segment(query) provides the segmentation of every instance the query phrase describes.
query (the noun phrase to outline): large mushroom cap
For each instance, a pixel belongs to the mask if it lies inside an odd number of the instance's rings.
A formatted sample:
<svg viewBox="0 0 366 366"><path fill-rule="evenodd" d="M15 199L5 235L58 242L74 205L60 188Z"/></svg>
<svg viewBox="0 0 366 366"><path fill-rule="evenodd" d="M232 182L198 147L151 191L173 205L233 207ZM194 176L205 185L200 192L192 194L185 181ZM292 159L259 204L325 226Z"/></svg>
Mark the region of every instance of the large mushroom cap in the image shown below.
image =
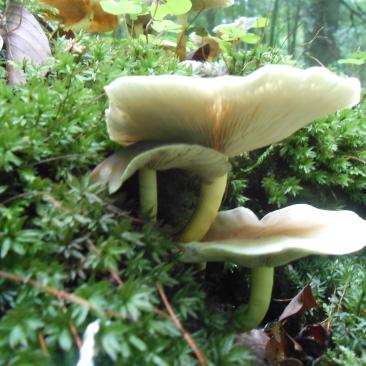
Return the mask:
<svg viewBox="0 0 366 366"><path fill-rule="evenodd" d="M267 65L245 77L233 76L225 76L213 78L198 78L174 75L148 76L130 76L118 78L105 88L110 101L110 106L107 112L108 131L111 139L120 144L126 145L141 141L179 142L202 145L216 149L229 156L233 156L277 142L287 137L305 125L336 110L358 104L360 97L360 84L357 79L339 77L322 67L315 67L304 70L285 65Z"/></svg>
<svg viewBox="0 0 366 366"><path fill-rule="evenodd" d="M57 9L59 13L50 17L58 21L64 25L66 29L71 29L77 31L81 29L84 29L89 32L106 32L115 29L118 25L118 17L114 15L104 12L100 4L100 0L76 0L72 1L60 0L40 0L40 1Z"/></svg>
<svg viewBox="0 0 366 366"><path fill-rule="evenodd" d="M191 0L192 2L192 10L198 11L201 10L213 8L224 8L232 6L234 4L234 0Z"/></svg>
<svg viewBox="0 0 366 366"><path fill-rule="evenodd" d="M212 261L232 261L249 267L268 266L272 267L285 264L294 260L311 254L326 255L342 255L361 250L366 244L366 221L353 212L349 211L333 211L323 210L304 204L290 206L270 213L259 220L251 210L242 207L219 213L217 218L202 242L191 242L184 245L183 261L189 262Z"/></svg>

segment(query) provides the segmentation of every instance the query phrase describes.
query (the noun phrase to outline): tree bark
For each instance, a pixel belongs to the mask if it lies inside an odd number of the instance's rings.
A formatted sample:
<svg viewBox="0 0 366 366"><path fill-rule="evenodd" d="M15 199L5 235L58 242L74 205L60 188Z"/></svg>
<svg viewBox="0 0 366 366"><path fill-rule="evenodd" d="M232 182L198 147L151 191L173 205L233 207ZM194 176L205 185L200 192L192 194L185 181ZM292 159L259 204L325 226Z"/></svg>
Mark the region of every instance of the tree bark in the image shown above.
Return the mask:
<svg viewBox="0 0 366 366"><path fill-rule="evenodd" d="M320 64L327 65L332 63L339 59L340 54L336 39L336 33L338 29L340 14L340 0L311 0L307 8L307 16L305 20L305 62L309 65Z"/></svg>
<svg viewBox="0 0 366 366"><path fill-rule="evenodd" d="M275 44L275 32L278 15L279 7L279 0L275 0L274 5L274 6L271 18L271 22L270 33L269 44L272 48Z"/></svg>
<svg viewBox="0 0 366 366"><path fill-rule="evenodd" d="M300 0L296 0L296 5L295 10L293 15L291 12L290 7L289 0L287 0L287 11L288 33L287 40L288 54L293 55L295 58L297 36L298 32L300 16L301 5L301 1Z"/></svg>

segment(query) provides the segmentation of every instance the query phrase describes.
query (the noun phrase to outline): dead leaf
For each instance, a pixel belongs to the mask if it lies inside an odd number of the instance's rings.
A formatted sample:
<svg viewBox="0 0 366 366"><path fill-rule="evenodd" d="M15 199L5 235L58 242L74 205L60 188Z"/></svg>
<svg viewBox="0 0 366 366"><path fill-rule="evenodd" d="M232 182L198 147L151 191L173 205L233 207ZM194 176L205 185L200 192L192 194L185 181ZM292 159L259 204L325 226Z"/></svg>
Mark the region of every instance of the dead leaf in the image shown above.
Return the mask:
<svg viewBox="0 0 366 366"><path fill-rule="evenodd" d="M267 344L270 338L268 336L265 332L261 330L254 329L250 331L240 334L237 339L237 343L246 347L250 349L255 357L255 359L253 362L253 366L264 366L268 364L265 361L265 352Z"/></svg>
<svg viewBox="0 0 366 366"><path fill-rule="evenodd" d="M89 32L105 32L110 31L118 27L119 21L117 16L104 12L100 4L100 1L90 0L39 0L43 3L53 7L58 10L57 14L48 13L48 17L58 21L63 24L66 29L70 29L74 31L78 31L83 29Z"/></svg>
<svg viewBox="0 0 366 366"><path fill-rule="evenodd" d="M286 307L279 318L280 323L281 322L294 315L300 314L301 315L306 309L315 308L319 306L316 301L312 294L311 287L307 285L296 295Z"/></svg>
<svg viewBox="0 0 366 366"><path fill-rule="evenodd" d="M209 57L211 48L209 44L206 44L191 52L187 55L187 60L202 61L207 61Z"/></svg>
<svg viewBox="0 0 366 366"><path fill-rule="evenodd" d="M271 336L267 344L265 350L265 356L267 361L272 365L286 358L287 340L286 336L283 331L282 327L280 323L276 323L270 328L270 332Z"/></svg>
<svg viewBox="0 0 366 366"><path fill-rule="evenodd" d="M48 40L40 25L33 15L29 13L23 4L19 4L11 3L5 16L5 21L0 31L5 43L7 63L8 79L10 85L16 85L26 83L26 77L23 71L16 63L29 62L35 64L41 64L46 62L51 52Z"/></svg>
<svg viewBox="0 0 366 366"><path fill-rule="evenodd" d="M293 358L286 358L286 359L279 361L273 365L280 366L303 366L303 364L299 359Z"/></svg>
<svg viewBox="0 0 366 366"><path fill-rule="evenodd" d="M324 354L331 343L331 333L324 327L320 324L309 324L302 329L300 333L295 339L301 346L304 352L309 355L313 358L317 359Z"/></svg>
<svg viewBox="0 0 366 366"><path fill-rule="evenodd" d="M77 42L75 39L69 39L66 45L63 50L64 52L68 52L80 54L83 54L86 49L86 47Z"/></svg>

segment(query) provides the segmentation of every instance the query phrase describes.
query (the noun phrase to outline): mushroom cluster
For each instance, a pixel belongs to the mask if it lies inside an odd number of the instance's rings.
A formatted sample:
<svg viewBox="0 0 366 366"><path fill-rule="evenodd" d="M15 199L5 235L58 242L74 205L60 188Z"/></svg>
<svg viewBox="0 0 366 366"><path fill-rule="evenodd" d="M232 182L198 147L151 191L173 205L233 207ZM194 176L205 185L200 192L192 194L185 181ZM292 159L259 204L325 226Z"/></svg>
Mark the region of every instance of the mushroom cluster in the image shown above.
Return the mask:
<svg viewBox="0 0 366 366"><path fill-rule="evenodd" d="M310 122L340 109L354 106L360 100L360 82L354 78L342 78L321 67L315 67L305 70L283 65L266 65L246 77L228 76L212 78L198 78L172 75L150 76L129 76L118 78L105 88L110 104L106 112L108 133L111 139L124 147L98 165L92 173L94 181L108 185L111 193L117 191L134 172L139 172L141 210L155 219L157 215L157 188L156 171L177 168L191 171L199 176L202 182L201 193L195 213L181 234L179 240L184 251L182 259L187 262L224 261L229 260L252 268L252 286L249 304L238 312L238 323L244 329L250 329L259 324L268 309L273 281L273 268L310 254L344 254L361 249L365 244L366 222L352 212L344 211L335 212L320 210L307 205L297 205L273 212L260 220L249 209L241 208L218 214L225 188L230 165L228 158L281 141Z"/></svg>
<svg viewBox="0 0 366 366"><path fill-rule="evenodd" d="M92 174L97 182L108 183L110 192L115 192L134 171L140 170L140 198L144 213L157 212L156 185L156 170L180 168L198 172L202 178L201 196L195 213L179 239L185 242L201 240L216 217L226 187L227 173L230 168L228 158L283 140L302 127L316 119L342 108L351 107L359 102L360 86L358 79L339 77L324 68L316 67L304 70L284 65L267 65L245 77L227 76L212 78L198 78L174 75L120 77L105 88L111 104L106 112L108 133L111 139L125 148L100 164Z"/></svg>

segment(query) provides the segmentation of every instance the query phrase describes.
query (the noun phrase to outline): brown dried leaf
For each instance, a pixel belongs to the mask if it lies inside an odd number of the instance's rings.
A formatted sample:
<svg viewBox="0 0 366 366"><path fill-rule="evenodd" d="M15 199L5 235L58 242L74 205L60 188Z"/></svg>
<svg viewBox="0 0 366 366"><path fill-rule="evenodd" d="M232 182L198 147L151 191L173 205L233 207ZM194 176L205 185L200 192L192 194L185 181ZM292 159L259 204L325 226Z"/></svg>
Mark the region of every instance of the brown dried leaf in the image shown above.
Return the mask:
<svg viewBox="0 0 366 366"><path fill-rule="evenodd" d="M297 342L301 345L303 352L312 357L313 358L318 358L324 354L330 345L331 341L331 335L329 330L328 330L320 324L309 324L302 329L299 335L295 338Z"/></svg>
<svg viewBox="0 0 366 366"><path fill-rule="evenodd" d="M51 52L48 40L37 20L27 10L23 4L17 3L11 3L6 14L5 27L0 31L3 37L5 42L7 60L11 62L7 62L8 80L10 85L18 85L26 82L26 78L24 72L19 66L15 66L13 62L20 63L24 61L36 64L41 64L46 62Z"/></svg>
<svg viewBox="0 0 366 366"><path fill-rule="evenodd" d="M303 364L299 359L293 358L286 358L282 360L274 364L274 365L279 366L303 366Z"/></svg>
<svg viewBox="0 0 366 366"><path fill-rule="evenodd" d="M209 59L210 53L211 48L209 44L206 44L191 52L187 55L187 60L202 61L206 61Z"/></svg>
<svg viewBox="0 0 366 366"><path fill-rule="evenodd" d="M57 14L48 14L48 18L56 20L63 24L66 29L70 29L74 31L78 31L82 29L86 30L88 32L106 32L117 28L119 21L117 16L104 12L99 1L91 0L40 0L40 1L57 9L58 10Z"/></svg>
<svg viewBox="0 0 366 366"><path fill-rule="evenodd" d="M265 353L267 362L272 365L281 360L285 359L286 357L287 340L280 323L275 323L271 328L271 337L266 346Z"/></svg>
<svg viewBox="0 0 366 366"><path fill-rule="evenodd" d="M238 344L242 345L250 349L255 357L255 359L253 362L253 366L264 366L268 364L265 361L265 353L267 344L270 339L267 334L263 331L255 329L251 330L251 331L240 334L237 339Z"/></svg>
<svg viewBox="0 0 366 366"><path fill-rule="evenodd" d="M292 316L303 313L306 309L315 308L319 306L313 296L310 285L307 285L296 295L286 307L279 318L280 323L281 322Z"/></svg>
<svg viewBox="0 0 366 366"><path fill-rule="evenodd" d="M85 52L86 48L86 47L77 42L75 39L69 39L66 45L63 50L65 52L69 52L78 54L82 54Z"/></svg>

